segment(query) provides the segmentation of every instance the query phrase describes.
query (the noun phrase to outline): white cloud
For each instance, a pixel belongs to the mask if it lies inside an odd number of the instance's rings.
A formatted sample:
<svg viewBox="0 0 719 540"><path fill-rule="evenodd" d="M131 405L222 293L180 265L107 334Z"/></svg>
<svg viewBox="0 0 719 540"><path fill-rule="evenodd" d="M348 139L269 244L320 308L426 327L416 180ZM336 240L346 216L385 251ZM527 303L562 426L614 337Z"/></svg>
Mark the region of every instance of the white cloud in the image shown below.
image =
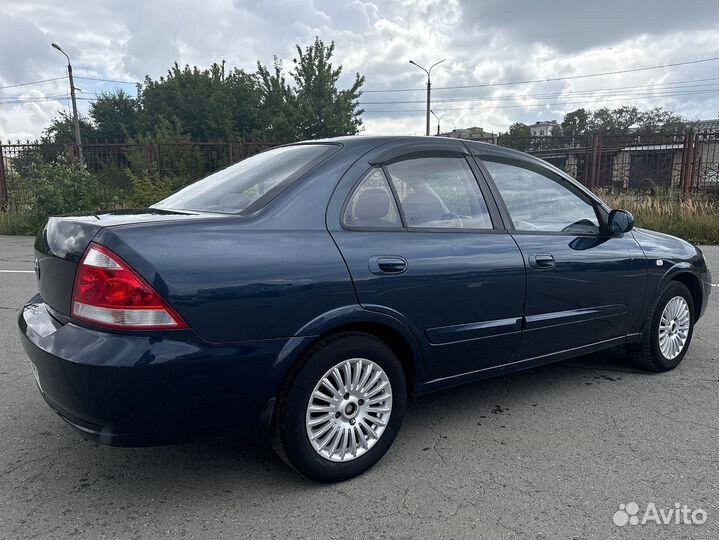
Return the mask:
<svg viewBox="0 0 719 540"><path fill-rule="evenodd" d="M204 66L224 58L229 65L254 70L256 59L268 64L274 55L291 59L295 44L308 45L316 34L326 41L335 40L337 61L344 66L343 82L348 85L355 71L367 76L366 89L419 88L413 92L364 94L362 101L422 101L425 75L407 62L411 58L425 66L445 57L449 59L433 72L433 108L446 111L443 128L481 126L491 130L504 130L512 122L556 118L586 102L590 108L623 104L593 90L608 88L719 77L719 62L611 76L517 86L448 90L439 87L570 76L719 56L719 35L716 31L717 0L695 0L690 8L669 0L648 0L581 5L569 0L550 2L486 0L406 0L387 2L360 0L205 0L198 2L187 0L108 0L104 2L33 0L5 0L0 20L0 86L64 75L65 59L48 45L53 39L61 44L72 58L76 74L126 80L141 80L146 73L157 79L174 63ZM0 91L0 138L38 136L53 115L66 106L65 97L59 101L20 104L7 102L32 90L44 96L67 94L67 80ZM424 133L423 103L366 105L365 133ZM691 117L715 117L719 111L719 95L715 80L707 93L625 99L641 107L662 106ZM112 84L78 81L84 97L112 88ZM561 92L564 97L541 101L529 96ZM388 110L412 109L408 113L369 113ZM81 110L86 110L88 101L81 101ZM463 98L471 101L440 101Z"/></svg>

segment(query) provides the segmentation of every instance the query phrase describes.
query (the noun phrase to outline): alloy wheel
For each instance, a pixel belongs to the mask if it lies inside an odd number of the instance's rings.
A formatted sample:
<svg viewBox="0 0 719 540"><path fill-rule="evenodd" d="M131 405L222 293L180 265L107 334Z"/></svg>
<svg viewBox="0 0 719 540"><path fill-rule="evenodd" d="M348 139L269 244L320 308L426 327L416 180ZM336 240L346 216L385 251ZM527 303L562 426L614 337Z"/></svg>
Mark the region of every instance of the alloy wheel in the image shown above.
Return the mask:
<svg viewBox="0 0 719 540"><path fill-rule="evenodd" d="M688 339L691 320L689 308L688 304L685 298L681 296L674 296L667 303L662 313L659 324L658 333L659 347L663 356L669 360L676 358L683 350Z"/></svg>
<svg viewBox="0 0 719 540"><path fill-rule="evenodd" d="M328 460L336 462L346 462L356 459L371 449L380 438L387 427L392 410L392 388L388 376L380 366L371 360L360 358L351 358L337 364L326 372L315 386L308 402L306 414L306 432L312 446L319 455Z"/></svg>

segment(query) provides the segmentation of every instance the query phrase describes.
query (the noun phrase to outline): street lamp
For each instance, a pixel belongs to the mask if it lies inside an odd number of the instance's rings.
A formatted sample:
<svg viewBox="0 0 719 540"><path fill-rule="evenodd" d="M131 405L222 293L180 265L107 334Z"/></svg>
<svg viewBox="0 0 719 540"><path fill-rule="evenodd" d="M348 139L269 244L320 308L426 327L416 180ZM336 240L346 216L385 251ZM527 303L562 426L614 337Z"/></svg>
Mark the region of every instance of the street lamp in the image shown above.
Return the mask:
<svg viewBox="0 0 719 540"><path fill-rule="evenodd" d="M61 52L67 59L67 67L70 86L71 97L73 112L73 116L75 140L78 151L78 157L81 164L83 160L79 120L77 109L76 97L71 63L69 57L62 49L59 45L53 42L51 46Z"/></svg>
<svg viewBox="0 0 719 540"><path fill-rule="evenodd" d="M430 110L431 114L436 118L438 123L437 126L437 134L439 137L440 133L440 123L441 119L448 113L446 113L440 116L436 116L438 115L432 110Z"/></svg>
<svg viewBox="0 0 719 540"><path fill-rule="evenodd" d="M428 70L418 64L412 60L409 60L409 63L412 64L421 69L427 74L427 100L426 123L426 135L429 136L430 132L430 114L431 88L431 72L434 67L441 63L447 59L443 59L431 66Z"/></svg>

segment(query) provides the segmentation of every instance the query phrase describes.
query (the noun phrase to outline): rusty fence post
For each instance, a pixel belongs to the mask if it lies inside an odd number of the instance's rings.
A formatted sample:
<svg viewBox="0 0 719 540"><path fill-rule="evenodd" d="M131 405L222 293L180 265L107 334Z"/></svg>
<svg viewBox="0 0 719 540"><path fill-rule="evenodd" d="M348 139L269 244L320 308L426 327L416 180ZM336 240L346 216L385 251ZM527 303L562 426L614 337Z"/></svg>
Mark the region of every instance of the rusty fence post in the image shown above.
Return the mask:
<svg viewBox="0 0 719 540"><path fill-rule="evenodd" d="M683 197L686 181L686 172L688 157L689 133L688 131L685 131L683 141L681 161L680 165L679 188L680 193Z"/></svg>
<svg viewBox="0 0 719 540"><path fill-rule="evenodd" d="M696 139L695 134L691 128L685 132L680 175L680 193L682 198L685 198L689 193L692 183L692 177L694 173L695 149L695 143Z"/></svg>
<svg viewBox="0 0 719 540"><path fill-rule="evenodd" d="M601 135L595 135L596 141L595 147L596 149L596 158L594 164L593 184L593 188L598 188L600 183L601 164L602 154L602 140Z"/></svg>
<svg viewBox="0 0 719 540"><path fill-rule="evenodd" d="M3 146L0 141L0 206L1 206L8 202L8 195L6 179L5 170L5 160L3 152Z"/></svg>
<svg viewBox="0 0 719 540"><path fill-rule="evenodd" d="M592 143L592 155L590 175L589 182L589 188L592 189L594 188L596 182L595 179L596 170L597 154L598 146L597 135L594 133Z"/></svg>
<svg viewBox="0 0 719 540"><path fill-rule="evenodd" d="M227 145L228 151L228 165L234 164L233 163L233 143L228 141Z"/></svg>
<svg viewBox="0 0 719 540"><path fill-rule="evenodd" d="M584 149L584 168L582 182L588 188L589 174L589 167L591 158L590 157L590 151L589 144L590 136L586 134L585 138Z"/></svg>
<svg viewBox="0 0 719 540"><path fill-rule="evenodd" d="M699 180L700 158L701 145L699 132L693 133L692 142L692 148L691 171L688 180L688 192L698 189Z"/></svg>

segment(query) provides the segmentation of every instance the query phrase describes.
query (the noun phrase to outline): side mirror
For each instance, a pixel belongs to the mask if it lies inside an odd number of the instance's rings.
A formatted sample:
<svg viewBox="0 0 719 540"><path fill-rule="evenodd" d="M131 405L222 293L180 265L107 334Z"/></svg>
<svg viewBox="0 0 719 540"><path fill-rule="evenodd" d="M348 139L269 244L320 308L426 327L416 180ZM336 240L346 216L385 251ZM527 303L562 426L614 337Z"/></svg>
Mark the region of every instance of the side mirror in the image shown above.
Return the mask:
<svg viewBox="0 0 719 540"><path fill-rule="evenodd" d="M634 217L629 211L616 209L610 211L608 218L608 229L613 234L617 234L626 233L632 230L634 226Z"/></svg>

